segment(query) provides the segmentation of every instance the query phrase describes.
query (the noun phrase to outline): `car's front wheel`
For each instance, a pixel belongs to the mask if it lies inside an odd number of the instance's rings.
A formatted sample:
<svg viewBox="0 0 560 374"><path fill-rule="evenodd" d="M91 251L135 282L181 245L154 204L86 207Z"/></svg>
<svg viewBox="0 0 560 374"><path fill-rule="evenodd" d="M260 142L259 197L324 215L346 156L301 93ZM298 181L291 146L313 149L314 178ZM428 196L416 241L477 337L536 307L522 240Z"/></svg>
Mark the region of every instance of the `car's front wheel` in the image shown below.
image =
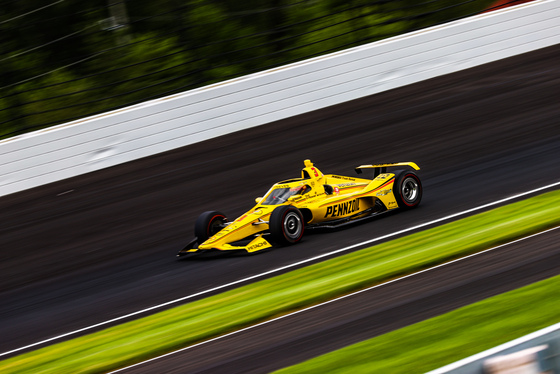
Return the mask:
<svg viewBox="0 0 560 374"><path fill-rule="evenodd" d="M202 243L214 235L222 229L227 221L227 217L222 213L218 211L208 211L201 214L197 219L195 223L195 235L199 244Z"/></svg>
<svg viewBox="0 0 560 374"><path fill-rule="evenodd" d="M269 226L271 236L273 241L280 244L294 244L300 241L304 232L304 220L301 211L295 207L290 205L286 205L275 208L270 217Z"/></svg>

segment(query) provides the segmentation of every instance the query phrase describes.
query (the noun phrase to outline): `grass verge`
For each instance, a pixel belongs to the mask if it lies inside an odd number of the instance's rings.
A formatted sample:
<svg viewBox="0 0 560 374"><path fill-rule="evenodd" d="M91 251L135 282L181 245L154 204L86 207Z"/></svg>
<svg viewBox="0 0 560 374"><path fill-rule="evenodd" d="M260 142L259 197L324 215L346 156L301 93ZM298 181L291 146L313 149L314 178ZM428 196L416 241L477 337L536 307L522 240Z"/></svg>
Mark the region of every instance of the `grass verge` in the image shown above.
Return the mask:
<svg viewBox="0 0 560 374"><path fill-rule="evenodd" d="M477 251L560 224L560 191L554 191L428 230L414 234L287 273L120 325L14 357L0 362L0 373L24 372L41 373L96 373L121 367L268 319L272 317L347 293L382 281L454 258Z"/></svg>
<svg viewBox="0 0 560 374"><path fill-rule="evenodd" d="M405 374L424 373L507 342L556 323L560 322L560 309L558 308L560 283L560 275L552 278L475 303L448 313L315 358L298 365L279 370L275 374L329 373L333 374L348 373L356 374L365 373L384 373Z"/></svg>

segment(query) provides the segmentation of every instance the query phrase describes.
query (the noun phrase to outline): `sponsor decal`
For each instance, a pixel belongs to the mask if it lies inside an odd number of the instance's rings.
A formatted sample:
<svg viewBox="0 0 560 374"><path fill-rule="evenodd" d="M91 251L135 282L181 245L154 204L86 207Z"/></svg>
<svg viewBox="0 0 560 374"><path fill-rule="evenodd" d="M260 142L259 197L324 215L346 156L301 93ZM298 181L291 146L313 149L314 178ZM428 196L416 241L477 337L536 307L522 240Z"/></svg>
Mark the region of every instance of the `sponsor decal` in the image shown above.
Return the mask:
<svg viewBox="0 0 560 374"><path fill-rule="evenodd" d="M270 243L269 243L264 239L261 237L257 237L251 242L249 244L246 248L247 252L252 252L260 250L266 248L271 247Z"/></svg>
<svg viewBox="0 0 560 374"><path fill-rule="evenodd" d="M383 180L388 178L391 174L381 174L379 175L374 179L379 180Z"/></svg>
<svg viewBox="0 0 560 374"><path fill-rule="evenodd" d="M256 250L266 245L266 243L264 242L260 242L256 243L247 247L248 252Z"/></svg>
<svg viewBox="0 0 560 374"><path fill-rule="evenodd" d="M349 181L353 181L357 180L355 178L342 176L333 175L331 176L330 177L338 179L349 180Z"/></svg>
<svg viewBox="0 0 560 374"><path fill-rule="evenodd" d="M377 192L376 196L384 196L388 194L392 191L392 189L388 189L386 190L381 190L378 192Z"/></svg>
<svg viewBox="0 0 560 374"><path fill-rule="evenodd" d="M356 183L345 183L341 184L339 184L335 185L339 187L339 188L352 186L356 186Z"/></svg>
<svg viewBox="0 0 560 374"><path fill-rule="evenodd" d="M232 231L228 228L224 228L213 236L206 240L208 241L205 242L211 243L216 241L225 235L230 231Z"/></svg>
<svg viewBox="0 0 560 374"><path fill-rule="evenodd" d="M324 218L329 217L337 217L346 215L354 212L359 211L359 199L355 199L350 201L330 206L328 206Z"/></svg>
<svg viewBox="0 0 560 374"><path fill-rule="evenodd" d="M334 194L339 195L340 191L338 186L334 186Z"/></svg>

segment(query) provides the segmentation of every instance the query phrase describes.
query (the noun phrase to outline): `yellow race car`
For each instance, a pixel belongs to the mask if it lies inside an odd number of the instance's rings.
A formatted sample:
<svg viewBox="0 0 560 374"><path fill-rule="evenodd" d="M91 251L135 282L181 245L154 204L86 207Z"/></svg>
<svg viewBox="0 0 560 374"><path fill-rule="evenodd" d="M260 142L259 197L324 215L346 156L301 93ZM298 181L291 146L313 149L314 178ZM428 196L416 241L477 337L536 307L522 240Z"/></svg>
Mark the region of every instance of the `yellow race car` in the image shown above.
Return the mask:
<svg viewBox="0 0 560 374"><path fill-rule="evenodd" d="M365 219L397 208L408 209L418 206L422 197L422 184L416 173L402 168L420 170L414 162L405 162L360 166L355 169L359 175L365 169L373 169L373 179L357 178L330 174L325 175L315 167L310 160L305 160L301 173L301 177L278 182L262 197L256 198L256 206L230 223L225 215L218 211L208 211L201 214L195 222L195 237L177 256L214 252L226 252L239 251L251 253L272 247L273 244L284 245L295 244L301 240L306 229L322 227L338 227ZM400 169L389 173L386 169L395 167Z"/></svg>

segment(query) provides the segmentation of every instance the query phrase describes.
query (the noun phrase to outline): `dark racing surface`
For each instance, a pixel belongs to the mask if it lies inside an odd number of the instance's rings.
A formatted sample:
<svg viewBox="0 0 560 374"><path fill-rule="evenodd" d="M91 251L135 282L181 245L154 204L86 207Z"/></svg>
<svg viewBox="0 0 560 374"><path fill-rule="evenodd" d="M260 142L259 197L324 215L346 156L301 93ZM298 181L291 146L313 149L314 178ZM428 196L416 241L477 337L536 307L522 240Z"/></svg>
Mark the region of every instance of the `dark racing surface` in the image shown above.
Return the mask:
<svg viewBox="0 0 560 374"><path fill-rule="evenodd" d="M431 317L500 293L538 281L557 274L560 261L560 229L516 243L423 273L369 290L280 319L164 357L126 369L122 373L152 373L156 372L175 373L268 373L382 334L406 325L415 323Z"/></svg>
<svg viewBox="0 0 560 374"><path fill-rule="evenodd" d="M0 348L3 352L221 285L487 203L560 180L560 126L559 121L560 47L556 46L512 58L234 134L109 169L0 198ZM355 166L366 163L412 161L419 165L424 188L423 202L418 209L381 216L370 222L337 230L306 235L300 244L249 256L178 261L174 256L192 237L194 220L202 211L218 209L233 219L253 205L255 197L262 196L273 182L298 176L307 157L324 173L352 175ZM468 292L486 297L479 283L465 284ZM410 322L397 314L386 324L395 328ZM404 303L403 312L417 308L412 300ZM487 265L488 273L501 265L499 259ZM523 284L524 272L511 274ZM560 274L559 266L554 269L545 274Z"/></svg>

